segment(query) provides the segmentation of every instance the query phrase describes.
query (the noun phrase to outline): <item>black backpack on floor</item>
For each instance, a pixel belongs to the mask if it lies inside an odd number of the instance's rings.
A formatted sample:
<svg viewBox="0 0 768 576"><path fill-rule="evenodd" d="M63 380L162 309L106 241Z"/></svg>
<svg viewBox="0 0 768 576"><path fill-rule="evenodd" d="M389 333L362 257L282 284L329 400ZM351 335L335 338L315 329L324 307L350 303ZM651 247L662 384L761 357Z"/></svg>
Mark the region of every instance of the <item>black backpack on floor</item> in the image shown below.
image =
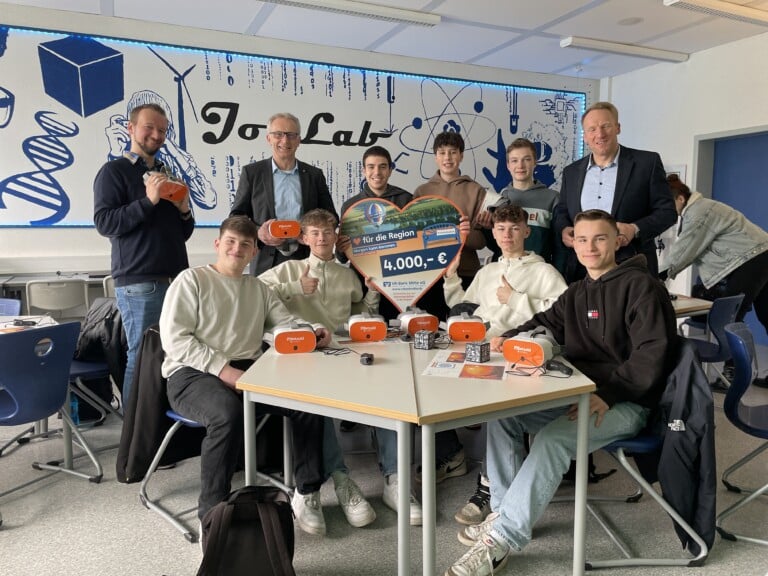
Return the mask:
<svg viewBox="0 0 768 576"><path fill-rule="evenodd" d="M296 576L292 564L294 544L293 514L289 498L284 492L274 487L248 486L234 492L206 513L202 521L202 538L204 554L197 576L250 576L257 572L261 576Z"/></svg>

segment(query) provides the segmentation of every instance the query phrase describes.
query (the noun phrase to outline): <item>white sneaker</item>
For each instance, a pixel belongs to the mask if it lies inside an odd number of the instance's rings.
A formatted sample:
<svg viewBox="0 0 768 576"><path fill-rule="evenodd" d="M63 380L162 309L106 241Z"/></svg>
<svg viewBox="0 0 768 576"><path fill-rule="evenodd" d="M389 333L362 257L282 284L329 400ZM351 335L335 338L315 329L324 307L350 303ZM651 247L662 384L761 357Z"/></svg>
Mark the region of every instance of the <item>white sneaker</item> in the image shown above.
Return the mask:
<svg viewBox="0 0 768 576"><path fill-rule="evenodd" d="M485 536L493 527L493 522L500 514L495 512L489 514L484 521L476 525L467 526L458 532L457 537L460 542L468 546L473 546Z"/></svg>
<svg viewBox="0 0 768 576"><path fill-rule="evenodd" d="M326 533L326 526L320 501L320 495L319 491L304 495L303 496L296 489L292 498L292 506L295 518L298 525L302 530L310 534L324 536Z"/></svg>
<svg viewBox="0 0 768 576"><path fill-rule="evenodd" d="M396 473L385 477L385 484L382 497L384 504L394 511L398 511L397 505L398 501L398 477ZM412 493L410 496L410 504L409 509L410 525L418 526L422 524L423 518L421 505Z"/></svg>
<svg viewBox="0 0 768 576"><path fill-rule="evenodd" d="M376 518L376 514L374 510L364 497L360 489L357 485L347 474L335 471L332 475L334 481L337 498L349 524L354 527L363 527L373 522Z"/></svg>
<svg viewBox="0 0 768 576"><path fill-rule="evenodd" d="M503 568L509 556L510 548L491 534L487 534L483 539L479 541L450 568L445 572L445 576L491 576Z"/></svg>

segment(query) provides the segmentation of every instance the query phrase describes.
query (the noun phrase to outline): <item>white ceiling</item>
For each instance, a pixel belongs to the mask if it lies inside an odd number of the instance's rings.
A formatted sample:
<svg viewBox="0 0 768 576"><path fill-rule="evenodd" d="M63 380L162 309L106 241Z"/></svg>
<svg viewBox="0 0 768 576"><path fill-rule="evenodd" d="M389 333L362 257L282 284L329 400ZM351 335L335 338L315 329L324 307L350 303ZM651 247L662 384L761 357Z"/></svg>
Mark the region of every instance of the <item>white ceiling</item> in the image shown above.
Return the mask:
<svg viewBox="0 0 768 576"><path fill-rule="evenodd" d="M442 16L442 23L432 28L389 23L376 20L284 6L252 0L29 0L1 0L6 3L149 21L321 45L493 67L595 79L626 73L657 63L648 59L607 54L587 50L559 47L560 39L567 36L582 36L683 52L691 54L768 31L768 27L742 23L663 5L662 0L375 0L377 4L428 11ZM768 10L768 0L732 0L732 3Z"/></svg>

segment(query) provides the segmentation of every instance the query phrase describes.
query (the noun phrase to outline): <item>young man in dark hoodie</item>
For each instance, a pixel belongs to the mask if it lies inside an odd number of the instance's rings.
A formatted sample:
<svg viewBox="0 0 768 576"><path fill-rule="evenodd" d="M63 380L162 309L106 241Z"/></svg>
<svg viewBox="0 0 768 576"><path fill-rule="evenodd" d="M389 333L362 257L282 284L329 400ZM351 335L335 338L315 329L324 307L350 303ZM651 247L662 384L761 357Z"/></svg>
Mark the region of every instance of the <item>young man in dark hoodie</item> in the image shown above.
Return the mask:
<svg viewBox="0 0 768 576"><path fill-rule="evenodd" d="M365 151L363 157L363 171L365 178L365 183L360 193L347 199L343 204L340 213L342 218L347 210L355 203L362 200L377 198L391 202L400 208L405 207L413 198L412 194L398 187L389 184L389 179L392 173L392 160L389 151L381 146L372 146ZM338 236L336 248L336 257L340 262L345 263L349 260L347 252L351 250L351 243L348 236ZM381 298L379 306L379 313L388 321L397 317L400 312L387 298ZM364 279L361 275L361 281L365 285Z"/></svg>
<svg viewBox="0 0 768 576"><path fill-rule="evenodd" d="M589 210L574 217L574 248L580 262L587 270L587 277L571 284L552 307L491 342L492 349L499 350L505 338L542 326L551 330L557 341L565 345L568 360L596 383L597 391L591 395L588 450L592 452L618 439L635 436L643 427L650 411L657 404L675 361L675 315L663 285L648 273L644 255L637 255L617 265L614 257L619 244L617 222L605 211ZM459 533L459 541L473 547L445 573L449 576L486 576L501 568L506 562L512 549L520 550L530 541L533 527L551 500L576 451L577 406L573 405L488 423L487 461L491 485L491 513L483 523L465 528ZM529 454L524 460L523 438L525 432L536 435Z"/></svg>

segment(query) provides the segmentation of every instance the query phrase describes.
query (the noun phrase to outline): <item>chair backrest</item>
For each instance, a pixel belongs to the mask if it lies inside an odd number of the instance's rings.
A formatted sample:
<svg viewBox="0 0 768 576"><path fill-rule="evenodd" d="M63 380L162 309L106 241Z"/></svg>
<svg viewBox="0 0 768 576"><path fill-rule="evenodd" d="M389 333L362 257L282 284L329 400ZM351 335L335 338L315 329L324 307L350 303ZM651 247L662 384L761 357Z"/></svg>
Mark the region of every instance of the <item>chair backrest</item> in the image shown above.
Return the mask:
<svg viewBox="0 0 768 576"><path fill-rule="evenodd" d="M715 299L707 317L708 326L710 331L714 336L720 347L720 352L719 356L720 360L725 360L730 359L731 355L728 340L725 333L725 326L735 322L736 316L744 298L744 293L732 296L724 297Z"/></svg>
<svg viewBox="0 0 768 576"><path fill-rule="evenodd" d="M68 388L70 368L80 329L79 323L75 322L29 329L0 335L0 425L14 425L32 422L45 418L58 411L64 404Z"/></svg>
<svg viewBox="0 0 768 576"><path fill-rule="evenodd" d="M115 286L113 277L110 275L104 277L102 282L104 297L113 298L115 297Z"/></svg>
<svg viewBox="0 0 768 576"><path fill-rule="evenodd" d="M52 313L59 312L59 318L69 311L74 312L71 317L84 317L89 306L88 286L85 279L61 279L49 281L29 281L26 285L26 301L28 314L34 314L33 308Z"/></svg>
<svg viewBox="0 0 768 576"><path fill-rule="evenodd" d="M0 298L0 316L16 316L20 314L21 310L21 300L9 298Z"/></svg>
<svg viewBox="0 0 768 576"><path fill-rule="evenodd" d="M734 379L728 389L724 401L724 411L727 418L737 427L748 434L763 438L768 438L768 402L745 405L743 400L753 380L755 372L754 363L756 355L753 336L747 324L743 323L733 323L726 326L725 330L734 362Z"/></svg>

